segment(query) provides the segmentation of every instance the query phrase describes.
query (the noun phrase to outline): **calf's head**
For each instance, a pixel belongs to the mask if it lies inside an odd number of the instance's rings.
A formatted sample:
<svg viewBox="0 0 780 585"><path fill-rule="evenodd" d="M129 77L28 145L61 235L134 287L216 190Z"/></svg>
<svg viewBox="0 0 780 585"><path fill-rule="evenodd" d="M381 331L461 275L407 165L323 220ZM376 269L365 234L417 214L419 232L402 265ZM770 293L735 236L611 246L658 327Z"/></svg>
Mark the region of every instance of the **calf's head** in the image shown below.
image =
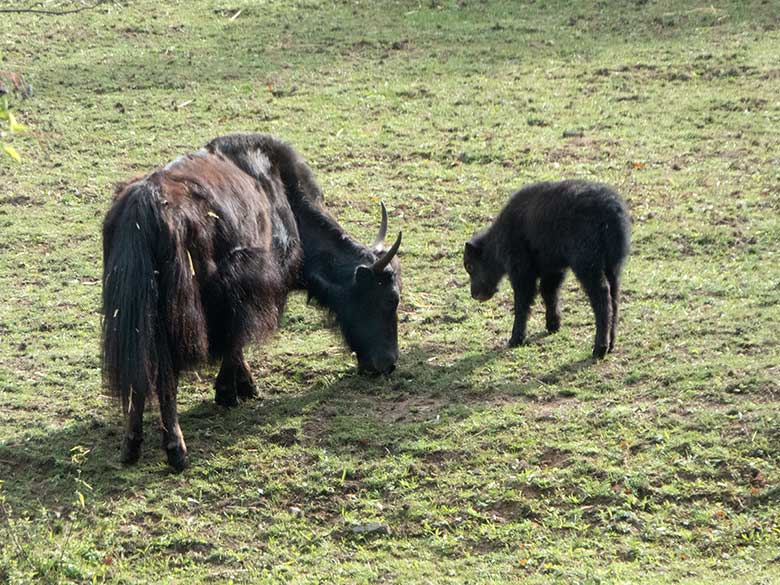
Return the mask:
<svg viewBox="0 0 780 585"><path fill-rule="evenodd" d="M464 255L464 266L470 277L471 296L475 299L481 301L487 301L497 292L499 283L504 273L502 266L484 246L478 236L465 244Z"/></svg>

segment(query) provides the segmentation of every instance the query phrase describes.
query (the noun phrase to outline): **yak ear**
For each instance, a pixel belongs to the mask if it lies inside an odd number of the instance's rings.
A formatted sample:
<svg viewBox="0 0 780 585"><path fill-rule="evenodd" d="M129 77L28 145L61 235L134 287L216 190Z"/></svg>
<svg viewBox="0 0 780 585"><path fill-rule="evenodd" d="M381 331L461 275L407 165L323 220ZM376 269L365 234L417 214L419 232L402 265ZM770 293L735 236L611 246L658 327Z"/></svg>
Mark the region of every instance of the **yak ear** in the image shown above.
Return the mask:
<svg viewBox="0 0 780 585"><path fill-rule="evenodd" d="M355 270L354 277L354 281L358 284L364 284L375 281L375 277L373 269L369 266L363 265L359 265Z"/></svg>
<svg viewBox="0 0 780 585"><path fill-rule="evenodd" d="M480 247L476 245L471 242L466 242L464 252L467 257L471 256L472 257L476 257L480 255L481 249Z"/></svg>

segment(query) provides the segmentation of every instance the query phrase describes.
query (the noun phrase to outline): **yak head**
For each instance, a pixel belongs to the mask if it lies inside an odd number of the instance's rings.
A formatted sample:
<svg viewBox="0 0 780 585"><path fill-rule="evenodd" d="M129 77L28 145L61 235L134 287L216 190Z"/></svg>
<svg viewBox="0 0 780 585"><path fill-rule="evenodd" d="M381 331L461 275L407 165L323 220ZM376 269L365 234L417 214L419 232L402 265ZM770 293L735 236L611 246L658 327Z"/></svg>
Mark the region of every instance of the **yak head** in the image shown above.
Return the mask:
<svg viewBox="0 0 780 585"><path fill-rule="evenodd" d="M330 307L335 313L342 333L351 350L356 354L359 368L362 372L373 374L388 374L394 370L398 359L397 310L399 305L401 284L399 263L396 255L400 246L402 236L400 231L396 240L389 249L385 249L384 242L387 230L387 211L382 203L382 220L380 229L370 249L371 262L360 263L354 268L349 281L342 286L335 305Z"/></svg>
<svg viewBox="0 0 780 585"><path fill-rule="evenodd" d="M492 298L497 291L499 284L504 273L503 267L495 259L488 249L483 245L482 239L476 235L473 239L465 244L464 255L464 266L470 277L471 296L475 299L483 302Z"/></svg>

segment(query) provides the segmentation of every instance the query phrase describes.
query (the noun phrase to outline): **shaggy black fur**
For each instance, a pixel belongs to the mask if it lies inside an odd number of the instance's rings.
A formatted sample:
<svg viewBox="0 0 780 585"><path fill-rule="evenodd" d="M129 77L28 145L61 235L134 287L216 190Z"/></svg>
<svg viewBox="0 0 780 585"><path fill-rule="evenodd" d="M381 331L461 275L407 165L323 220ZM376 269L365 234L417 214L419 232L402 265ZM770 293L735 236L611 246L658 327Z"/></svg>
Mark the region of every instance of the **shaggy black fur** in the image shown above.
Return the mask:
<svg viewBox="0 0 780 585"><path fill-rule="evenodd" d="M622 268L629 251L630 233L630 220L624 201L615 191L605 185L581 181L564 181L533 184L515 193L490 227L475 236L465 245L464 265L471 278L471 294L476 300L485 301L494 295L503 276L508 275L514 290L515 321L509 346L524 344L528 314L537 290L537 280L546 306L546 329L551 333L560 329L560 312L558 306L558 293L567 268L571 268L587 293L597 321L593 357L601 358L614 348L618 315L620 281Z"/></svg>
<svg viewBox="0 0 780 585"><path fill-rule="evenodd" d="M107 388L120 398L128 420L121 459L128 464L138 460L142 438L142 417L147 396L156 393L160 404L164 446L170 464L179 471L187 465L187 453L176 411L178 374L212 357L223 360L215 385L215 401L228 407L257 393L242 350L250 340L266 337L278 327L289 291L301 287L333 313L362 370L377 373L391 372L398 358L396 310L400 291L400 273L396 254L400 240L387 253L379 239L371 249L352 240L323 207L321 191L307 165L290 146L269 135L232 135L214 139L206 148L177 160L151 174L119 186L103 224L103 367Z"/></svg>

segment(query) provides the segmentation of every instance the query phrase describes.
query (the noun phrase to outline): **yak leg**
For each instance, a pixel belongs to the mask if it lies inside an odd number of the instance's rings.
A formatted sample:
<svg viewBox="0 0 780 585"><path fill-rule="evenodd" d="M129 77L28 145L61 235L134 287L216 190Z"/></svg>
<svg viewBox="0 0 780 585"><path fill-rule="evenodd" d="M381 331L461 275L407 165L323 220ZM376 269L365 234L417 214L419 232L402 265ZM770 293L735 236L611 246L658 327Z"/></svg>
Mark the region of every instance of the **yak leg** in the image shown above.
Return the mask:
<svg viewBox="0 0 780 585"><path fill-rule="evenodd" d="M620 270L615 268L606 270L606 277L608 281L610 289L612 311L610 333L609 339L608 352L612 352L614 348L618 321L619 309L620 281Z"/></svg>
<svg viewBox="0 0 780 585"><path fill-rule="evenodd" d="M228 407L236 406L240 398L250 398L258 395L241 348L251 340L260 338L276 329L283 309L286 293L279 272L277 262L272 253L256 248L242 248L221 262L213 281L207 290L214 354L222 357L222 366L215 382L215 403Z"/></svg>
<svg viewBox="0 0 780 585"><path fill-rule="evenodd" d="M225 356L215 383L215 402L220 405L228 407L237 406L239 398L245 399L257 397L258 394L242 350L240 348Z"/></svg>
<svg viewBox="0 0 780 585"><path fill-rule="evenodd" d="M126 432L122 443L120 459L123 464L133 464L137 462L140 457L143 438L143 416L145 405L145 392L135 391L131 385L130 392L130 396L126 408Z"/></svg>
<svg viewBox="0 0 780 585"><path fill-rule="evenodd" d="M181 471L186 468L188 464L187 449L178 420L177 406L178 374L172 367L160 367L158 374L158 384L157 389L160 408L162 432L162 446L167 456L168 463L177 471Z"/></svg>
<svg viewBox="0 0 780 585"><path fill-rule="evenodd" d="M590 301L596 319L596 332L593 351L593 357L599 359L603 358L608 350L612 315L612 304L610 290L610 286L605 274L600 270L596 272L590 271L576 273Z"/></svg>
<svg viewBox="0 0 780 585"><path fill-rule="evenodd" d="M249 399L258 397L258 392L249 369L249 365L244 358L242 350L238 350L237 358L234 363L236 370L236 391L239 398L244 399Z"/></svg>
<svg viewBox="0 0 780 585"><path fill-rule="evenodd" d="M555 333L560 329L561 321L561 313L558 305L559 297L559 291L565 275L563 271L548 273L540 278L540 290L546 309L546 328L549 333Z"/></svg>
<svg viewBox="0 0 780 585"><path fill-rule="evenodd" d="M514 274L510 274L510 279L514 293L514 323L511 337L508 343L509 347L513 347L521 345L525 342L526 334L526 327L530 309L536 294L536 275L530 271L524 271Z"/></svg>

